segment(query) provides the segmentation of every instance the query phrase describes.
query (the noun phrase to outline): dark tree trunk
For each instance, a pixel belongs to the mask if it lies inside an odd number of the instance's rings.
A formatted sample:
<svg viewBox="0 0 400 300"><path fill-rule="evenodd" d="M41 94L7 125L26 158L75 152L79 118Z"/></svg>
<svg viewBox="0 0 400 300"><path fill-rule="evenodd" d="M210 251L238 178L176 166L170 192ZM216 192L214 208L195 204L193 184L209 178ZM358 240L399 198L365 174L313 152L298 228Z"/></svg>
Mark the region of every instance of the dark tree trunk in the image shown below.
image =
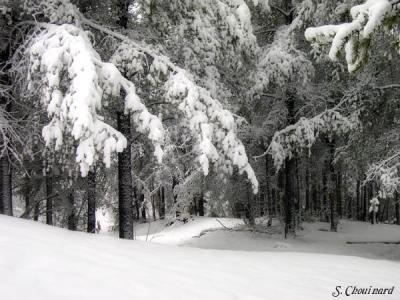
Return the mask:
<svg viewBox="0 0 400 300"><path fill-rule="evenodd" d="M2 136L1 134L0 139L0 145L5 149L1 154L0 161L0 184L1 196L0 200L1 204L0 210L3 214L11 216L13 215L12 190L12 167L10 163L11 155L9 151L10 144L7 136L5 141ZM10 50L9 46L5 46L7 47L0 48L0 85L11 85L12 82L8 74L8 71L11 65L7 63L10 57ZM11 112L11 100L6 97L0 97L0 104L5 111Z"/></svg>
<svg viewBox="0 0 400 300"><path fill-rule="evenodd" d="M286 158L285 163L285 198L284 202L285 218L285 239L289 232L294 233L295 232L295 228L293 223L294 219L292 213L296 190L295 180L296 176L296 156L291 158ZM295 124L295 94L291 91L286 91L286 106L288 110L288 114L287 119L289 125ZM289 1L286 2L289 3Z"/></svg>
<svg viewBox="0 0 400 300"><path fill-rule="evenodd" d="M87 232L90 233L95 233L96 231L96 170L94 169L90 171L89 172L87 178L87 203L88 207L87 216Z"/></svg>
<svg viewBox="0 0 400 300"><path fill-rule="evenodd" d="M360 179L357 179L356 190L356 218L357 220L361 220L361 216L360 211L361 213L361 207L360 202L361 204L360 186L361 184Z"/></svg>
<svg viewBox="0 0 400 300"><path fill-rule="evenodd" d="M0 183L0 214L4 214L3 201L3 188L2 181ZM1 160L1 159L0 160L0 175L1 181L3 177L2 173Z"/></svg>
<svg viewBox="0 0 400 300"><path fill-rule="evenodd" d="M265 158L265 174L266 178L265 191L265 196L267 199L267 204L268 214L270 218L272 215L272 206L273 208L272 202L272 198L270 184L270 170L269 157L268 154Z"/></svg>
<svg viewBox="0 0 400 300"><path fill-rule="evenodd" d="M366 183L363 187L363 200L364 198L363 207L363 221L368 221L368 199L367 186Z"/></svg>
<svg viewBox="0 0 400 300"><path fill-rule="evenodd" d="M395 196L395 210L396 224L399 225L400 225L400 202L398 193L396 191Z"/></svg>
<svg viewBox="0 0 400 300"><path fill-rule="evenodd" d="M296 156L295 163L295 188L294 207L295 215L294 222L294 228L297 226L295 225L300 223L300 217L302 208L301 204L302 204L300 193L301 195L301 185L299 173L299 160Z"/></svg>
<svg viewBox="0 0 400 300"><path fill-rule="evenodd" d="M24 180L23 195L25 202L25 211L28 211L30 208L30 191L31 187L30 183L29 178L26 174L24 177ZM27 218L29 218L30 213L28 213L26 217Z"/></svg>
<svg viewBox="0 0 400 300"><path fill-rule="evenodd" d="M342 203L342 175L340 170L338 170L337 179L336 193L337 201L337 211L339 218L342 218L343 214Z"/></svg>
<svg viewBox="0 0 400 300"><path fill-rule="evenodd" d="M312 182L312 212L314 212L318 210L319 205L318 196L318 188L317 184L314 179Z"/></svg>
<svg viewBox="0 0 400 300"><path fill-rule="evenodd" d="M155 196L153 196L155 195L151 196L152 212L153 221L157 220L156 219L156 209L155 200Z"/></svg>
<svg viewBox="0 0 400 300"><path fill-rule="evenodd" d="M146 209L144 201L145 201L144 196L144 195L142 192L140 195L140 202L142 207L141 214L143 220L146 221Z"/></svg>
<svg viewBox="0 0 400 300"><path fill-rule="evenodd" d="M0 182L2 190L1 189L2 202L2 206L3 214L10 216L14 215L13 214L12 191L12 178L11 165L7 156L6 155L0 158L1 176L1 182Z"/></svg>
<svg viewBox="0 0 400 300"><path fill-rule="evenodd" d="M255 224L254 213L253 198L254 196L252 192L251 193L251 189L248 185L247 188L247 198L246 213L246 217L249 222L249 223L252 227Z"/></svg>
<svg viewBox="0 0 400 300"><path fill-rule="evenodd" d="M160 205L160 218L163 219L165 218L166 209L165 204L166 206L165 199L165 189L166 188L162 187L160 189L160 200L161 198Z"/></svg>
<svg viewBox="0 0 400 300"><path fill-rule="evenodd" d="M128 142L126 147L123 152L118 154L118 179L119 201L119 234L120 238L129 239L133 239L133 221L132 188L131 159L131 140L130 119L130 115L125 115L119 112L117 116L117 129L126 137Z"/></svg>
<svg viewBox="0 0 400 300"><path fill-rule="evenodd" d="M178 179L174 176L173 175L172 188L173 195L174 201L174 205L176 210L175 215L176 213L176 217L177 219L180 215L180 211L179 207L177 203L177 193L176 195L174 191L175 189L175 188L179 183Z"/></svg>
<svg viewBox="0 0 400 300"><path fill-rule="evenodd" d="M199 198L198 206L198 210L199 216L203 216L205 215L204 208L204 194L202 191Z"/></svg>
<svg viewBox="0 0 400 300"><path fill-rule="evenodd" d="M285 215L285 210L284 212L285 206L284 202L285 196L284 198L285 184L285 173L281 169L278 173L278 179L277 186L278 184L277 197L277 201L279 204L279 212L280 216L284 217Z"/></svg>
<svg viewBox="0 0 400 300"><path fill-rule="evenodd" d="M295 188L294 184L295 172L295 163L294 159L286 159L285 166L285 197L284 201L285 219L285 239L288 234L294 232L293 223L293 216L292 216L294 197Z"/></svg>
<svg viewBox="0 0 400 300"><path fill-rule="evenodd" d="M336 211L337 199L336 197L337 193L337 189L336 185L337 181L337 177L335 168L334 164L334 160L335 144L333 140L332 141L328 141L329 151L330 156L328 161L327 162L328 164L327 169L329 169L330 175L329 195L330 207L330 230L334 232L338 231L337 230L337 225L338 223Z"/></svg>
<svg viewBox="0 0 400 300"><path fill-rule="evenodd" d="M128 24L129 16L129 5L131 1L132 0L118 0L117 3L117 8L119 17L118 24L121 27L126 29Z"/></svg>
<svg viewBox="0 0 400 300"><path fill-rule="evenodd" d="M133 187L133 195L135 210L135 214L134 218L137 220L141 219L140 218L140 211L139 196L137 191L137 187Z"/></svg>
<svg viewBox="0 0 400 300"><path fill-rule="evenodd" d="M321 220L327 222L328 222L329 217L327 213L328 186L328 179L327 174L329 171L329 167L325 166L322 176L322 191L323 195L322 199L321 216Z"/></svg>
<svg viewBox="0 0 400 300"><path fill-rule="evenodd" d="M311 206L310 203L310 174L308 166L306 166L305 180L306 188L305 193L306 191L306 198L305 209L306 211L310 211Z"/></svg>
<svg viewBox="0 0 400 300"><path fill-rule="evenodd" d="M46 197L46 224L51 225L53 225L53 191L52 174L51 176L50 172L47 172L45 177Z"/></svg>
<svg viewBox="0 0 400 300"><path fill-rule="evenodd" d="M74 193L71 191L68 196L68 204L69 208L68 217L68 229L74 231L76 230L76 217L75 200Z"/></svg>
<svg viewBox="0 0 400 300"><path fill-rule="evenodd" d="M35 204L34 209L34 214L33 219L34 221L38 221L40 212L40 203L38 200Z"/></svg>

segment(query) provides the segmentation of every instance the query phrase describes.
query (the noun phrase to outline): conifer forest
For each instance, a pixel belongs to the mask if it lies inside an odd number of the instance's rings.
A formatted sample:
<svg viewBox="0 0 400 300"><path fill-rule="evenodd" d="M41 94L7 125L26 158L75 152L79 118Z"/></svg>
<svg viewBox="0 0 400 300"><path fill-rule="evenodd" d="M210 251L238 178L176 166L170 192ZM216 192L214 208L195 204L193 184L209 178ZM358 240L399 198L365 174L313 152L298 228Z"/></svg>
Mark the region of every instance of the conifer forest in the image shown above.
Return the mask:
<svg viewBox="0 0 400 300"><path fill-rule="evenodd" d="M400 0L0 0L0 299L10 300L173 299L272 299L292 300L357 299L400 299Z"/></svg>

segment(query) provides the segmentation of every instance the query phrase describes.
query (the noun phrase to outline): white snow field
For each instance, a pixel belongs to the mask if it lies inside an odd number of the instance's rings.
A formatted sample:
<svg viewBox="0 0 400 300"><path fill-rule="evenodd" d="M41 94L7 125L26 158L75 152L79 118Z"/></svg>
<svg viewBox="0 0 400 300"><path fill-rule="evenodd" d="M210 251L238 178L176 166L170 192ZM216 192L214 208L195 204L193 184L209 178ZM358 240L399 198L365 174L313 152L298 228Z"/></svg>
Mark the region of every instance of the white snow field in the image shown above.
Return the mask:
<svg viewBox="0 0 400 300"><path fill-rule="evenodd" d="M278 299L287 300L334 299L331 294L335 291L336 286L380 287L385 288L396 287L392 295L354 295L350 297L342 296L338 298L363 299L400 299L400 263L395 261L380 260L341 255L332 255L300 252L240 251L205 249L123 240L107 235L93 235L77 232L73 232L21 219L0 216L0 276L1 298L6 300L89 299L99 300L150 299Z"/></svg>

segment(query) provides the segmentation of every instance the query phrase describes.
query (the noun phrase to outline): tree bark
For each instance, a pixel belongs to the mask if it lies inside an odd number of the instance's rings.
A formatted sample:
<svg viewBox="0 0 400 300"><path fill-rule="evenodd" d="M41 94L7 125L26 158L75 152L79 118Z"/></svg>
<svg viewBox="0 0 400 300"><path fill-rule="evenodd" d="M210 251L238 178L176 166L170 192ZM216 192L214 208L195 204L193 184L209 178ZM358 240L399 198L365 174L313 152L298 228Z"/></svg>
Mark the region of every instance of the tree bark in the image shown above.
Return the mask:
<svg viewBox="0 0 400 300"><path fill-rule="evenodd" d="M70 191L70 192L68 196L68 204L69 208L68 215L68 229L74 231L76 230L76 214L75 203L75 199L73 191Z"/></svg>
<svg viewBox="0 0 400 300"><path fill-rule="evenodd" d="M294 183L295 173L294 175L295 167L295 163L294 159L286 159L285 166L285 197L284 201L285 219L285 239L288 234L294 232L293 223L293 215L292 217L294 194L295 188Z"/></svg>
<svg viewBox="0 0 400 300"><path fill-rule="evenodd" d="M7 156L6 155L0 158L1 176L1 180L2 194L1 192L2 200L2 206L3 214L10 216L13 216L12 190L12 178L11 165Z"/></svg>
<svg viewBox="0 0 400 300"><path fill-rule="evenodd" d="M160 189L160 197L161 201L160 206L160 219L164 219L165 217L166 210L165 195L165 189L166 188L162 187Z"/></svg>
<svg viewBox="0 0 400 300"><path fill-rule="evenodd" d="M337 179L336 193L337 203L337 213L340 219L343 215L342 202L342 175L340 170L338 170Z"/></svg>
<svg viewBox="0 0 400 300"><path fill-rule="evenodd" d="M40 203L38 200L35 204L34 209L34 214L33 219L34 221L38 221L40 212Z"/></svg>
<svg viewBox="0 0 400 300"><path fill-rule="evenodd" d="M295 180L296 176L296 157L285 158L285 200L284 204L285 214L285 239L289 232L294 233L295 229L293 222L293 217L292 213L296 190ZM289 125L295 124L295 94L291 91L286 91L286 106L288 110L287 121ZM286 5L290 5L288 0Z"/></svg>
<svg viewBox="0 0 400 300"><path fill-rule="evenodd" d="M357 179L356 188L356 218L357 220L361 220L360 215L361 209L360 204L361 200L360 193L360 186L361 184L360 179Z"/></svg>
<svg viewBox="0 0 400 300"><path fill-rule="evenodd" d="M399 225L400 225L400 202L398 193L396 191L395 198L395 210L396 224Z"/></svg>
<svg viewBox="0 0 400 300"><path fill-rule="evenodd" d="M52 174L51 176L50 172L47 172L45 177L46 197L46 224L51 225L53 225L53 186Z"/></svg>
<svg viewBox="0 0 400 300"><path fill-rule="evenodd" d="M124 115L121 111L117 115L117 125L118 131L122 133L127 139L127 146L124 151L118 154L118 179L119 201L119 237L126 239L133 239L133 221L132 188L131 159L131 138L130 119L130 115Z"/></svg>
<svg viewBox="0 0 400 300"><path fill-rule="evenodd" d="M311 206L310 203L310 175L309 168L307 165L306 167L305 181L306 187L306 198L305 209L306 211L310 211Z"/></svg>
<svg viewBox="0 0 400 300"><path fill-rule="evenodd" d="M363 206L363 221L368 221L368 200L367 185L365 184L363 188L364 192L363 193L363 201L364 199Z"/></svg>
<svg viewBox="0 0 400 300"><path fill-rule="evenodd" d="M328 179L327 174L329 171L329 165L327 168L326 164L322 175L322 194L323 192L322 199L321 216L321 220L327 222L328 222L329 217L327 213L328 191Z"/></svg>
<svg viewBox="0 0 400 300"><path fill-rule="evenodd" d="M0 179L1 177L0 186L0 214L4 214L3 201L3 189L2 180L3 176L2 174L1 159L0 161Z"/></svg>
<svg viewBox="0 0 400 300"><path fill-rule="evenodd" d="M23 191L23 195L25 202L25 210L28 210L30 206L30 191L31 187L30 183L29 178L26 174L24 177L23 183L24 181ZM27 218L29 218L30 213L28 213L26 217Z"/></svg>
<svg viewBox="0 0 400 300"><path fill-rule="evenodd" d="M329 165L327 169L329 169L330 175L329 195L330 207L330 230L334 232L337 232L337 224L338 224L336 207L337 203L337 197L336 199L337 191L337 185L336 187L337 179L336 172L334 164L334 160L335 144L333 140L332 141L328 141L329 151L330 156L328 162L327 162Z"/></svg>
<svg viewBox="0 0 400 300"><path fill-rule="evenodd" d="M96 231L96 170L94 169L90 171L89 172L87 178L87 203L88 207L87 216L87 232L90 233L95 233Z"/></svg>

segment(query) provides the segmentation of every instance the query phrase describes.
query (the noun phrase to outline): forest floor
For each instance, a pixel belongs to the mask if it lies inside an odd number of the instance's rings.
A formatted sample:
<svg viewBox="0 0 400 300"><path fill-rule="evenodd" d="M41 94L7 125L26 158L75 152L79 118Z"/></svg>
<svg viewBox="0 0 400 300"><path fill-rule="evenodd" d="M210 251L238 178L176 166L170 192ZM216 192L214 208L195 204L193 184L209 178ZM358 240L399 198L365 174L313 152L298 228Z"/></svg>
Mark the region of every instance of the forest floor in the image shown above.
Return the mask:
<svg viewBox="0 0 400 300"><path fill-rule="evenodd" d="M297 232L295 237L284 239L278 221L274 220L271 227L267 228L258 225L255 232L246 226L242 220L236 219L197 217L184 224L178 221L168 227L168 220L160 220L155 222L138 224L135 227L138 240L156 243L185 246L208 249L244 251L290 252L318 253L356 256L368 258L400 261L400 225L379 224L373 225L369 223L341 220L338 227L338 232L329 232L329 223L320 222L308 223L302 223L302 229Z"/></svg>
<svg viewBox="0 0 400 300"><path fill-rule="evenodd" d="M324 254L329 245L355 237L381 239L382 235L374 236L370 233L382 227L386 233L390 231L390 238L398 238L399 227L388 225L381 225L371 228L365 224L344 222L341 228L344 232L337 234L319 231L312 233L314 229L326 225L316 223L306 226L302 236L284 241L277 236L239 231L229 231L223 226L236 228L242 221L233 219L197 219L184 225L178 224L167 227L158 222L144 232L157 231L160 238L160 228L167 228L163 234L164 240L175 231L177 235L188 237L194 233L205 233L200 237L179 239L180 247L140 241L121 240L105 234L92 235L80 232L73 232L21 219L0 216L0 275L1 299L13 300L82 299L114 299L118 300L135 299L279 299L289 300L333 299L332 295L337 286L378 287L395 287L393 295L354 295L354 299L400 299L400 263L396 261L374 259L354 256L356 249L349 251L350 255ZM147 227L137 226L137 236L143 238L139 233ZM309 242L319 246L310 247L308 251L304 244ZM211 231L217 229L218 224L226 230ZM367 256L368 251L361 251L362 256Z"/></svg>

